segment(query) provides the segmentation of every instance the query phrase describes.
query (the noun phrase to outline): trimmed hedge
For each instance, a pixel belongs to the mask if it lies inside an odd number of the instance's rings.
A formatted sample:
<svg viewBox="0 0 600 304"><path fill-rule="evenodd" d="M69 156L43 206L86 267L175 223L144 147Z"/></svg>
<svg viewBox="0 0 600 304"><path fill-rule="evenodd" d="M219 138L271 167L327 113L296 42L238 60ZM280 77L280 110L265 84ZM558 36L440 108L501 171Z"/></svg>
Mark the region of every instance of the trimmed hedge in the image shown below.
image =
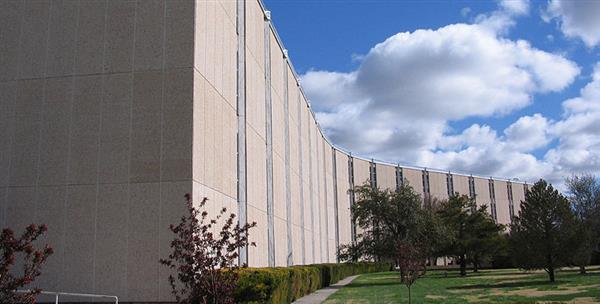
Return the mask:
<svg viewBox="0 0 600 304"><path fill-rule="evenodd" d="M392 268L389 263L372 263L362 262L360 263L319 264L300 266L269 268L245 268L240 270L240 278L236 294L236 303L289 303L303 296L311 293L321 288L326 287L348 276L365 273L388 271Z"/></svg>

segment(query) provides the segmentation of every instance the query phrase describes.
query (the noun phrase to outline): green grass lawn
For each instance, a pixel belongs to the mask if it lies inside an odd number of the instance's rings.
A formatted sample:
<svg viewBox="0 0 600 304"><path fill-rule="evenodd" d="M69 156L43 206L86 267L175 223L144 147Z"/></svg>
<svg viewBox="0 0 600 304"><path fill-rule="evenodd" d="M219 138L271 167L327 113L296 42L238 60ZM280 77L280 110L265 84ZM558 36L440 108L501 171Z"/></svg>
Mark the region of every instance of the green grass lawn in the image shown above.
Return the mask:
<svg viewBox="0 0 600 304"><path fill-rule="evenodd" d="M481 270L477 273L469 272L467 277L462 278L458 275L458 271L430 271L412 286L412 303L600 303L600 267L593 267L588 270L588 275L580 275L576 269L565 269L557 273L557 281L553 283L548 283L546 274L542 271L526 272L517 269L501 270ZM344 303L408 303L408 292L406 287L399 282L398 274L394 272L386 272L361 275L350 284L342 288L326 300L325 304Z"/></svg>

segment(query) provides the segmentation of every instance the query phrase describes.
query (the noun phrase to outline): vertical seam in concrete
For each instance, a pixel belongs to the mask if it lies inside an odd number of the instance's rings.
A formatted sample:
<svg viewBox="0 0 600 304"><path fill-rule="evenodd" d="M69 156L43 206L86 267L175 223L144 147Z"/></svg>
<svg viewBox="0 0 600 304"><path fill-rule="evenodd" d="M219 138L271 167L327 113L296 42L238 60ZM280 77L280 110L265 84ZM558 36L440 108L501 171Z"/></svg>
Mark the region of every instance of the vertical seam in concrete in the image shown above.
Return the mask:
<svg viewBox="0 0 600 304"><path fill-rule="evenodd" d="M310 202L311 224L311 254L312 260L311 258L311 263L315 263L315 234L314 211L314 195L313 176L312 149L311 129L310 125L311 121L310 120L311 116L309 114L308 118L308 122L307 126L308 132L308 145L309 143L308 149L309 163L308 161L309 167L309 188Z"/></svg>
<svg viewBox="0 0 600 304"><path fill-rule="evenodd" d="M510 181L507 181L507 192L509 204L509 216L512 223L512 219L514 216L514 205L512 189L512 185Z"/></svg>
<svg viewBox="0 0 600 304"><path fill-rule="evenodd" d="M290 172L290 152L289 119L289 110L288 69L288 62L287 53L284 53L283 78L284 76L284 126L285 154L284 158L285 164L285 182L286 196L287 240L287 266L293 265L293 254L292 231L291 189Z"/></svg>
<svg viewBox="0 0 600 304"><path fill-rule="evenodd" d="M332 171L333 179L333 197L334 201L335 231L335 246L336 262L339 263L339 259L337 255L337 251L339 247L339 220L338 199L337 176L337 161L336 157L337 153L335 148L332 146L332 165L333 173Z"/></svg>
<svg viewBox="0 0 600 304"><path fill-rule="evenodd" d="M354 170L353 162L353 158L350 154L348 157L348 165L349 189L348 193L350 202L350 211L351 233L351 242L354 244L356 241L356 224L353 218L353 213L352 209L354 205L355 201L354 184L354 173L353 168Z"/></svg>
<svg viewBox="0 0 600 304"><path fill-rule="evenodd" d="M46 39L44 58L44 75L42 93L42 102L40 106L40 120L38 134L37 161L36 159L36 177L35 184L34 188L36 192L34 204L33 217L33 221L37 223L38 209L38 204L40 191L39 186L39 181L41 173L41 154L42 138L43 130L45 119L45 109L47 102L47 78L46 80L47 73L49 45L50 35L50 31L52 15L52 2L49 2L48 7L48 17Z"/></svg>
<svg viewBox="0 0 600 304"><path fill-rule="evenodd" d="M317 214L316 222L318 225L318 233L317 238L320 249L318 252L319 259L319 263L323 262L322 261L323 248L322 247L322 239L323 235L322 230L322 220L321 215L322 215L320 206L322 201L321 190L321 173L319 169L321 165L321 159L319 151L318 138L318 125L315 121L315 148L316 164L315 168L316 174L316 200L315 202L316 206L315 210ZM312 233L317 234L316 230ZM313 245L317 243L314 241Z"/></svg>
<svg viewBox="0 0 600 304"><path fill-rule="evenodd" d="M126 241L126 260L125 267L126 277L125 284L127 285L125 289L127 295L128 295L129 285L128 286L129 278L129 251L130 247L129 240L129 225L130 215L131 193L131 167L132 146L133 124L133 111L135 91L135 49L136 39L137 17L138 1L136 0L134 8L133 27L133 35L132 39L133 41L131 53L132 58L131 65L131 90L129 114L128 157L127 191L127 206L126 210L127 226L125 235Z"/></svg>
<svg viewBox="0 0 600 304"><path fill-rule="evenodd" d="M19 86L18 82L15 82L15 92L14 96L12 100L12 116L11 120L12 128L9 141L8 160L6 178L7 178L4 196L4 205L0 207L3 208L2 219L2 223L7 227L7 221L8 201L10 185L10 176L12 159L12 155L14 148L14 140L16 136L16 103L19 92Z"/></svg>
<svg viewBox="0 0 600 304"><path fill-rule="evenodd" d="M238 37L237 54L237 85L236 89L237 93L237 98L236 103L238 128L237 137L237 175L238 179L237 188L238 214L239 225L244 226L247 222L247 181L246 128L246 61L245 54L246 50L245 0L237 0L236 5L236 28ZM239 249L239 265L248 265L248 247L245 246Z"/></svg>
<svg viewBox="0 0 600 304"><path fill-rule="evenodd" d="M165 90L166 88L166 77L167 73L166 64L166 34L167 22L166 18L167 12L167 5L169 1L163 0L163 9L162 24L163 28L162 35L162 49L161 76L162 80L160 116L160 131L159 154L159 183L158 208L157 233L158 233L156 242L157 246L157 253L159 260L161 257L161 240L160 235L162 215L162 207L163 161L164 128L165 125L164 120L164 104L166 96ZM160 300L160 267L156 267L157 281L156 280L157 300Z"/></svg>
<svg viewBox="0 0 600 304"><path fill-rule="evenodd" d="M322 250L325 254L325 260L329 263L329 237L328 224L329 226L328 218L329 220L328 213L328 198L327 175L327 163L325 155L326 155L326 143L324 140L323 143L322 148L323 152L323 171L324 173L323 178L324 200L325 205L324 212L324 222L323 220L325 233L324 240L325 246L323 250Z"/></svg>
<svg viewBox="0 0 600 304"><path fill-rule="evenodd" d="M266 143L266 182L267 216L267 226L268 248L268 264L271 268L275 266L275 251L274 228L273 183L273 157L272 134L272 107L271 84L270 39L270 20L267 13L264 23L264 34L265 44L264 49L265 67L264 71L265 83L265 125L266 131L265 135Z"/></svg>
<svg viewBox="0 0 600 304"><path fill-rule="evenodd" d="M298 87L297 104L298 110L297 114L298 132L298 149L299 157L298 161L299 169L299 194L301 230L302 264L306 264L306 254L305 231L305 212L304 208L305 204L304 199L304 191L303 168L303 160L302 129L302 114L301 116L302 109L302 105L300 97L300 90Z"/></svg>
<svg viewBox="0 0 600 304"><path fill-rule="evenodd" d="M92 288L95 293L96 291L96 268L97 258L96 254L97 250L98 217L98 205L100 186L100 162L101 142L103 126L103 107L105 102L106 76L103 72L101 79L101 96L99 108L99 122L97 144L96 169L96 187L94 213L94 232L92 272ZM105 0L104 19L102 59L102 70L104 70L105 60L106 43L108 12L108 0Z"/></svg>
<svg viewBox="0 0 600 304"><path fill-rule="evenodd" d="M23 28L25 17L25 9L26 5L25 0L21 0L21 11L22 13L19 28L18 49L17 64L17 68L16 75L15 79L20 79L21 73L21 68L22 52L20 51L22 46Z"/></svg>
<svg viewBox="0 0 600 304"><path fill-rule="evenodd" d="M73 114L75 89L75 77L74 73L77 60L76 49L73 58L72 74L71 83L71 100L69 114L69 124L67 144L66 170L65 181L65 196L63 208L64 216L63 218L62 245L63 250L62 255L62 260L61 271L64 275L66 256L66 243L67 211L69 193L70 169L70 160L72 152L71 149L71 139L73 127L73 123L72 118ZM74 47L76 47L78 43L79 25L81 10L81 1L78 2L77 15L75 25L75 40Z"/></svg>

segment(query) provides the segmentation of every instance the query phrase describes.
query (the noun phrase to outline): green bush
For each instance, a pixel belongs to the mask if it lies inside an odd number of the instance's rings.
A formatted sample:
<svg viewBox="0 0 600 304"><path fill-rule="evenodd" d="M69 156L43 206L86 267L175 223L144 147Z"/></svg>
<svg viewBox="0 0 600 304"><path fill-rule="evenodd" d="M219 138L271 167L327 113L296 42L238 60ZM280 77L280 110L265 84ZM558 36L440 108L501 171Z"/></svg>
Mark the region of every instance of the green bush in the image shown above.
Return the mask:
<svg viewBox="0 0 600 304"><path fill-rule="evenodd" d="M363 262L361 263L319 264L300 266L269 268L250 268L240 269L240 278L235 295L237 303L289 303L303 296L311 293L321 288L331 285L348 276L364 273L386 271L390 270L391 265L387 263L369 263Z"/></svg>

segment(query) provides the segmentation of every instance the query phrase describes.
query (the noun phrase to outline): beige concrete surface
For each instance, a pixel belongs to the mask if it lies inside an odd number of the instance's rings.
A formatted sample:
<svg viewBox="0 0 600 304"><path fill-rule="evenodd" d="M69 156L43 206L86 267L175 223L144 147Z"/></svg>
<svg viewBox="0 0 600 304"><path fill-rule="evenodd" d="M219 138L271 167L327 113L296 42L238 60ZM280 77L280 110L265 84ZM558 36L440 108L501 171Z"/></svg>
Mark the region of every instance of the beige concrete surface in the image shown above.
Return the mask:
<svg viewBox="0 0 600 304"><path fill-rule="evenodd" d="M246 126L247 220L258 224L249 236L258 246L248 248L250 266L268 266L267 253L265 66L270 63L273 134L274 233L276 266L287 265L287 228L290 221L293 264L335 262L336 245L335 232L339 232L339 245L351 242L348 154L333 148L322 135L276 34L269 32L270 56L265 63L265 16L259 1L246 0L245 49L238 50L237 1L175 0L95 0L0 0L0 226L22 229L31 222L46 223L50 229L44 239L56 249L39 281L41 288L71 292L115 294L124 302L172 301L165 270L157 261L168 254L171 234L168 228L185 210L183 194L191 193L197 205L204 196L210 199L205 209L213 215L223 208L238 214L238 122ZM395 189L395 166L377 163L377 180L380 188ZM442 199L447 195L445 173L430 172L431 194ZM357 186L369 181L369 161L354 157L354 181ZM496 187L499 221L507 222L506 183L498 181ZM403 168L404 177L418 194L423 194L422 170ZM477 204L489 204L488 180L476 178ZM238 87L237 52L245 54L245 88ZM468 195L467 177L454 174L454 190ZM516 213L524 196L522 183L512 183ZM285 142L289 142L290 187L285 187ZM238 113L237 95L244 89L246 94L246 113ZM288 118L283 107L286 81L289 107ZM291 216L287 215L286 196L291 198ZM284 134L286 119L289 123L289 137ZM337 211L334 199L334 184L337 188ZM336 158L335 181L333 162Z"/></svg>

